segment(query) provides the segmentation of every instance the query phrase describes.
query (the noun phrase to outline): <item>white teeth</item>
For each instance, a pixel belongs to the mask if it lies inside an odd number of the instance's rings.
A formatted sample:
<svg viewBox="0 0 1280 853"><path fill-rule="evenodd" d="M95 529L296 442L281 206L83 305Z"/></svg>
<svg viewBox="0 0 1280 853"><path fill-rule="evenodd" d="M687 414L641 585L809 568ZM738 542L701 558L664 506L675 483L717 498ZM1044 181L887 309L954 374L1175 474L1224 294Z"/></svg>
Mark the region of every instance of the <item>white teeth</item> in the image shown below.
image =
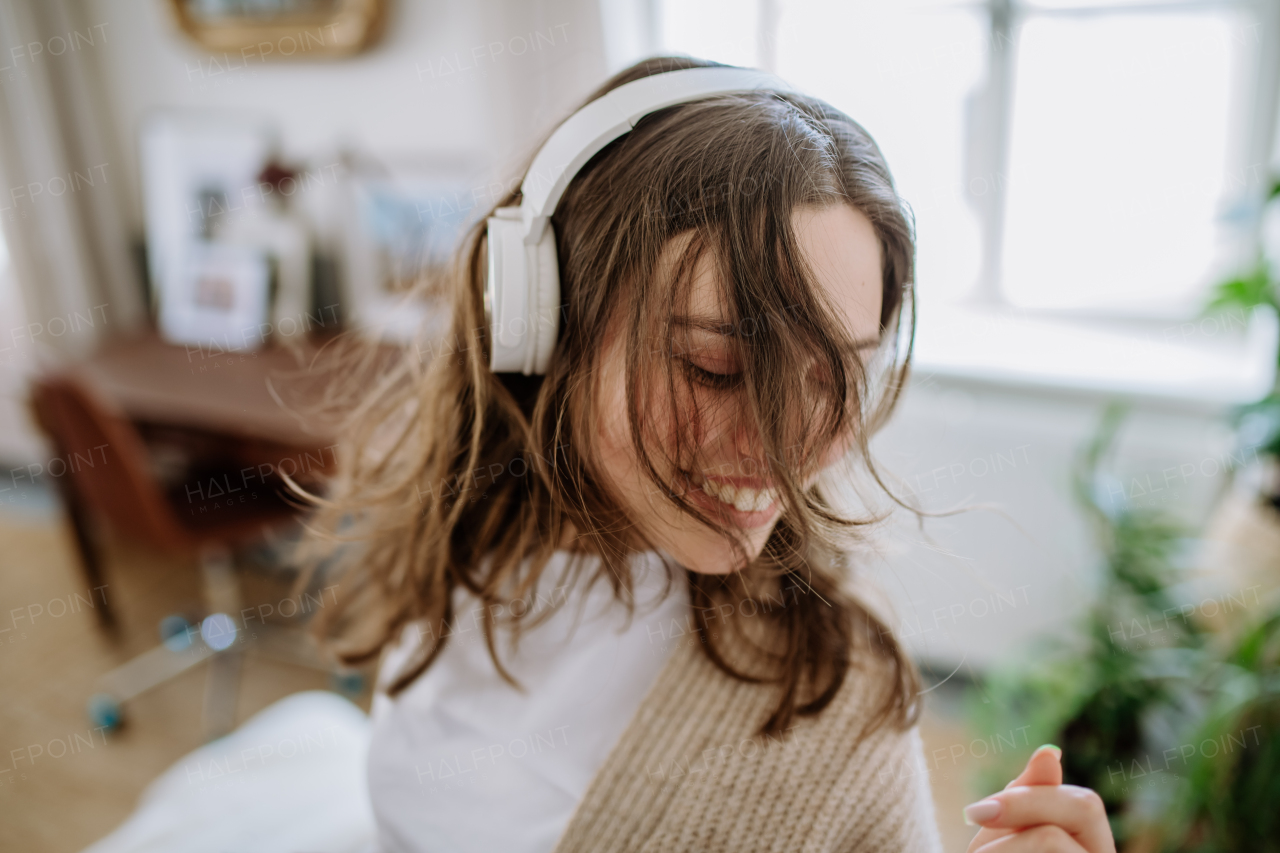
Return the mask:
<svg viewBox="0 0 1280 853"><path fill-rule="evenodd" d="M705 492L724 503L732 505L740 512L757 512L765 510L776 501L776 494L770 489L759 490L731 484L717 482L713 480L704 480L700 485Z"/></svg>

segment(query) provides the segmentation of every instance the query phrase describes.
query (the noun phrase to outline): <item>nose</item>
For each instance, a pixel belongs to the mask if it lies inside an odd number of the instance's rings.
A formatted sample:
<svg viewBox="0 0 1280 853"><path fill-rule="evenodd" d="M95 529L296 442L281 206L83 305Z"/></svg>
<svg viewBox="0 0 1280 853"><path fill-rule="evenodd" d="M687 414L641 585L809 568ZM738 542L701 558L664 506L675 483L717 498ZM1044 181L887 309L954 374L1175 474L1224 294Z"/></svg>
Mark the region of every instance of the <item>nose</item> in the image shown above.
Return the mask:
<svg viewBox="0 0 1280 853"><path fill-rule="evenodd" d="M790 421L783 435L795 437L795 444L779 449L782 456L778 461L788 466L796 476L805 476L827 467L841 457L850 448L853 432L852 424L835 440L825 447L817 447L812 433L824 419L822 407L815 410L811 404L815 401L799 399L789 406L785 417ZM768 456L746 393L733 396L737 405L725 404L721 412L720 447L729 449L740 476L769 476ZM831 367L823 359L811 358L806 373L805 387L825 402L826 393L811 390L830 382Z"/></svg>
<svg viewBox="0 0 1280 853"><path fill-rule="evenodd" d="M763 444L756 421L749 411L743 411L736 419L736 425L733 431L733 449L737 459L741 460L745 464L757 464L757 471L763 472L768 469L764 465L764 455Z"/></svg>

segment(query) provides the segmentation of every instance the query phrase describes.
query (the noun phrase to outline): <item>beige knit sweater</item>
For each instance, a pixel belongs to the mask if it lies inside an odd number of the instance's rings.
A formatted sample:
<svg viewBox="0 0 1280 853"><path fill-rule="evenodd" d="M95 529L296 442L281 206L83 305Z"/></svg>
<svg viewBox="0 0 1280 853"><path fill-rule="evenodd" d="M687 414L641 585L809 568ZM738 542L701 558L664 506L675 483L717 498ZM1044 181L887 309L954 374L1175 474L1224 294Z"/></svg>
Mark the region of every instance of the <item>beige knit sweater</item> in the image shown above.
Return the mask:
<svg viewBox="0 0 1280 853"><path fill-rule="evenodd" d="M683 644L674 652L580 802L554 853L645 851L676 853L680 851L923 851L938 853L941 849L918 730L900 731L889 725L860 740L857 735L867 721L887 673L885 664L865 661L850 673L833 702L816 717L802 717L783 735L767 739L755 734L776 703L775 687L738 681L719 670L696 644Z"/></svg>

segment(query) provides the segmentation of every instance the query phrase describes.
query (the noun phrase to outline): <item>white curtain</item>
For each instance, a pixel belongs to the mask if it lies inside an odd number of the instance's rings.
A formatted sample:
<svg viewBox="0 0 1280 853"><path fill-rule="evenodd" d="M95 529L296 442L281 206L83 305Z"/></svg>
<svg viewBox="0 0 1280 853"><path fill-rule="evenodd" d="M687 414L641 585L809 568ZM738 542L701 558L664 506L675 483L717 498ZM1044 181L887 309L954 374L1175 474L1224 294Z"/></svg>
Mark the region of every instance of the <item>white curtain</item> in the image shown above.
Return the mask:
<svg viewBox="0 0 1280 853"><path fill-rule="evenodd" d="M72 0L6 0L0 4L0 160L0 218L26 315L21 329L7 320L0 332L0 344L15 354L10 364L51 357L82 356L105 337L133 330L145 319L143 292L130 255L120 204L125 189L120 153L113 149L105 92L95 68L94 51L113 37L109 23L86 21L82 6Z"/></svg>

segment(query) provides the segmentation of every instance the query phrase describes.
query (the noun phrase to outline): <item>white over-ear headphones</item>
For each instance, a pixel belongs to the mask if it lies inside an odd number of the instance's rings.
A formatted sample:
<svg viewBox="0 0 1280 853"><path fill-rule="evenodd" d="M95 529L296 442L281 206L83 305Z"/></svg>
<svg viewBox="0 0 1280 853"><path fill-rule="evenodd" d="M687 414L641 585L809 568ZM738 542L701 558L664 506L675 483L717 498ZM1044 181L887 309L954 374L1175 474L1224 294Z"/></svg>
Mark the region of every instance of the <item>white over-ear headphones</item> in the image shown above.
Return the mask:
<svg viewBox="0 0 1280 853"><path fill-rule="evenodd" d="M487 221L488 271L485 289L485 311L491 346L490 369L496 372L546 373L559 330L560 292L555 236L550 219L561 196L576 173L608 143L630 131L643 116L666 107L718 95L762 90L788 92L796 91L774 75L750 69L714 65L666 72L630 82L589 103L559 126L535 157L522 185L522 205L497 209Z"/></svg>

